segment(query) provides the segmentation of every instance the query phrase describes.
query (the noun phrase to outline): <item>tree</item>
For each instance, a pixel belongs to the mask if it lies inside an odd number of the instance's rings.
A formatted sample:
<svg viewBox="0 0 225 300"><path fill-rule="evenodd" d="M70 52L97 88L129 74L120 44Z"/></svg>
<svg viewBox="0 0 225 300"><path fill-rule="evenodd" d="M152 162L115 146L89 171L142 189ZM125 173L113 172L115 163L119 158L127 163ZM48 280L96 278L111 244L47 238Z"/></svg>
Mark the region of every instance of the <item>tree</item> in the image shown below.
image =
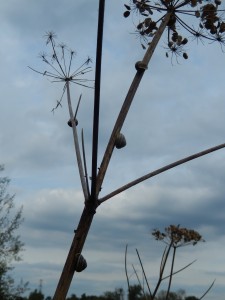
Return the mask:
<svg viewBox="0 0 225 300"><path fill-rule="evenodd" d="M44 294L40 291L42 290L38 290L36 289L32 292L31 292L28 298L28 300L44 300Z"/></svg>
<svg viewBox="0 0 225 300"><path fill-rule="evenodd" d="M113 292L109 291L105 292L102 297L103 299L108 300L123 300L124 298L124 292L122 288L116 288Z"/></svg>
<svg viewBox="0 0 225 300"><path fill-rule="evenodd" d="M84 208L76 231L60 278L54 296L53 300L64 300L70 286L75 271L79 272L86 267L81 253L93 219L99 205L131 187L177 166L207 154L225 147L224 143L189 156L158 169L132 181L104 196L98 197L115 147L121 149L127 144L121 130L137 90L154 52L165 31L167 31L167 47L166 56L171 55L171 61L180 57L187 59L188 55L185 49L188 40L181 31L184 30L195 39L206 39L212 42L218 42L222 48L225 43L225 24L222 13L225 9L220 9L221 1L183 0L166 0L157 2L148 0L132 0L130 5L125 4L126 10L123 17L128 17L132 11L137 13L139 20L135 32L140 38L142 46L146 51L143 59L135 64L136 72L113 129L99 168L98 167L98 146L99 124L100 101L102 45L105 1L99 0L99 13L96 58L96 66L94 90L93 125L91 176L87 175L86 159L83 135L82 131L82 158L78 139L77 128L78 122L76 118L81 96L78 102L75 115L72 106L70 88L72 83L87 87L89 80L83 77L90 69L90 57L75 71L71 71L71 64L74 52L70 50L68 64L66 66L66 49L64 44L60 44L58 49L55 41L56 35L52 32L48 32L46 44L51 46L51 60L43 53L40 58L48 65L51 71L34 71L50 78L55 82L64 82L63 94L53 110L54 112L61 104L63 96L66 93L70 119L68 124L72 129L77 162L84 199ZM197 18L197 28L183 20L183 16L189 16L189 19ZM89 176L91 180L91 186L89 190ZM56 53L59 48L60 53Z"/></svg>
<svg viewBox="0 0 225 300"><path fill-rule="evenodd" d="M142 287L139 285L131 285L129 288L128 295L128 299L131 300L138 300L143 298L143 296Z"/></svg>
<svg viewBox="0 0 225 300"><path fill-rule="evenodd" d="M23 282L17 287L15 287L13 278L7 274L12 269L12 265L11 265L13 261L18 261L21 259L20 254L24 245L21 241L19 235L16 235L16 231L20 225L23 220L22 217L22 207L15 212L14 209L14 195L7 194L7 189L10 182L9 178L5 177L0 177L0 299L5 300L12 299L22 294L25 290L27 286L27 283L23 284ZM4 169L3 165L0 165L0 171L1 173Z"/></svg>

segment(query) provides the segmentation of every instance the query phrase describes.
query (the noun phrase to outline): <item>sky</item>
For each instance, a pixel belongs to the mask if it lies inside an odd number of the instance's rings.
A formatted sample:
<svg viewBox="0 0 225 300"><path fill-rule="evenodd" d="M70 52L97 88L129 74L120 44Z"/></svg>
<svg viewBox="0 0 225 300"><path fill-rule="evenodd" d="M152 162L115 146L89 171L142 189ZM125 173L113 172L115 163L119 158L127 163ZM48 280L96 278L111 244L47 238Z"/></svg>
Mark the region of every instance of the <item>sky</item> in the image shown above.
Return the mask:
<svg viewBox="0 0 225 300"><path fill-rule="evenodd" d="M94 79L98 7L98 1L20 0L1 1L0 8L1 71L0 76L1 103L0 110L0 163L5 165L4 175L11 179L8 193L15 194L15 208L23 207L24 222L17 231L25 245L21 261L14 264L15 268L12 273L16 281L29 281L30 292L41 285L44 296L53 296L84 205L74 150L72 132L67 123L69 116L66 99L62 99L62 106L52 113L57 101L62 95L63 83L53 83L45 77L31 70L28 66L44 73L47 67L38 55L43 52L51 52L44 37L46 32L53 31L57 34L57 43L63 42L76 52L73 68L78 68L89 56L93 61L92 72L87 75L89 79ZM185 289L187 295L201 296L211 283L216 280L213 288L205 299L223 300L225 292L225 259L224 255L225 241L225 185L225 150L218 151L170 170L143 182L105 202L97 210L83 252L88 264L87 270L74 276L68 295L97 295L122 287L127 290L124 263L125 247L128 243L128 271L132 284L137 284L131 264L140 272L140 268L135 249L140 253L150 285L156 284L160 261L165 245L154 240L151 233L154 228L163 229L172 224L197 230L206 241L197 245L179 248L175 269L181 268L193 260L197 260L192 266L174 277L172 290ZM126 136L127 146L122 149L115 149L102 188L101 197L137 178L182 158L211 147L224 143L225 121L225 95L224 86L225 50L218 44L193 40L186 32L188 59L178 58L178 62L166 57L166 36L162 37L141 83L121 132ZM135 74L135 63L143 58L144 53L139 38L134 32L138 15L125 20L123 0L106 1L103 48L98 166L100 164L116 118ZM81 92L82 98L77 117L79 137L83 127L89 176L91 169L92 119L93 111L93 90L73 84L71 88L72 99L74 110Z"/></svg>

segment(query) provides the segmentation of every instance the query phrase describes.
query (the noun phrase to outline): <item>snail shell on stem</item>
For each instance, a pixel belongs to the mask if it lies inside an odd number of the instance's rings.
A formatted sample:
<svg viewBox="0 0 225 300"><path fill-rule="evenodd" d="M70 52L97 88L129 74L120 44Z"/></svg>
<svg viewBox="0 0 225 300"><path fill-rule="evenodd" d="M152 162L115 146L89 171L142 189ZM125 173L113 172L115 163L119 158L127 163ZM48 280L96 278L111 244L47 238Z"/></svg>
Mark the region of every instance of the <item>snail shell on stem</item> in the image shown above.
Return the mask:
<svg viewBox="0 0 225 300"><path fill-rule="evenodd" d="M78 253L77 255L76 253L76 260L75 271L80 272L82 272L85 268L86 270L87 264L87 263L85 259L82 255Z"/></svg>
<svg viewBox="0 0 225 300"><path fill-rule="evenodd" d="M118 149L120 149L126 146L126 141L125 136L121 133L120 132L116 138L115 143L115 147Z"/></svg>
<svg viewBox="0 0 225 300"><path fill-rule="evenodd" d="M67 123L69 127L72 127L72 123L71 118ZM78 121L74 116L74 120L77 127L78 124Z"/></svg>

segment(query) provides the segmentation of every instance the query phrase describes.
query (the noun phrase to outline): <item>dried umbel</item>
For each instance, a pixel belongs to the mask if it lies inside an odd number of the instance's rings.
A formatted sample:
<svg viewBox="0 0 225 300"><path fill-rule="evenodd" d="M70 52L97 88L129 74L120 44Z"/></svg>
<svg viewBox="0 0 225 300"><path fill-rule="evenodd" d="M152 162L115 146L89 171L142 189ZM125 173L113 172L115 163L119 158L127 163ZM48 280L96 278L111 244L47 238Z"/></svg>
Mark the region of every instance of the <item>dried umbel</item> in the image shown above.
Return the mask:
<svg viewBox="0 0 225 300"><path fill-rule="evenodd" d="M48 69L44 71L39 71L30 67L29 68L38 73L49 78L53 82L60 82L64 83L63 91L61 96L56 105L52 110L53 113L59 106L62 106L63 97L67 89L68 84L71 83L84 87L93 88L92 86L89 86L89 82L93 82L93 80L84 77L85 75L91 71L91 67L88 65L92 63L90 56L78 67L74 68L73 63L76 53L74 50L69 50L69 48L63 43L56 44L56 34L51 31L45 34L46 41L46 45L51 47L49 48L51 49L50 53L41 52L39 56L43 62L47 65Z"/></svg>
<svg viewBox="0 0 225 300"><path fill-rule="evenodd" d="M81 254L77 254L76 257L76 262L75 271L78 272L82 272L85 268L86 270L87 264L87 263L85 259Z"/></svg>
<svg viewBox="0 0 225 300"><path fill-rule="evenodd" d="M116 139L115 143L115 147L118 149L120 149L126 146L126 140L125 136L121 133L119 133Z"/></svg>
<svg viewBox="0 0 225 300"><path fill-rule="evenodd" d="M164 242L169 245L170 243L174 247L178 247L183 246L189 244L195 245L200 241L204 241L201 235L196 231L191 229L183 228L178 225L169 225L171 226L165 228L165 232L162 232L156 228L152 233L156 240L160 240Z"/></svg>
<svg viewBox="0 0 225 300"><path fill-rule="evenodd" d="M221 47L225 45L225 40L224 3L222 6L222 1L216 0L212 1L192 0L162 0L155 1L151 0L130 0L129 5L125 4L126 11L124 13L124 17L129 17L132 11L137 16L138 14L138 22L135 33L140 38L141 44L144 49L150 44L152 39L158 32L159 25L168 12L170 16L167 26L167 39L168 51L166 53L167 58L169 52L173 56L179 57L180 56L186 59L189 58L183 46L189 42L187 38L182 36L184 31L188 32L188 36L192 35L194 37L208 40L210 42L218 41L220 43ZM194 25L192 22L192 18L194 17L196 21Z"/></svg>

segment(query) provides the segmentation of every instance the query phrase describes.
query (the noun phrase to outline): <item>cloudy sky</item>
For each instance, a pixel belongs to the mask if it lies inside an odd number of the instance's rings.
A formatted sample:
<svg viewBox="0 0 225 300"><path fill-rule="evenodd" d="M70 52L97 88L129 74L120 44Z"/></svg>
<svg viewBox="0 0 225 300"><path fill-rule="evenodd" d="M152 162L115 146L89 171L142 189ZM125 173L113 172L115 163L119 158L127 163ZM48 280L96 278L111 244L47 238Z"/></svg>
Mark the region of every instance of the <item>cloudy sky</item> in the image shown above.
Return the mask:
<svg viewBox="0 0 225 300"><path fill-rule="evenodd" d="M63 84L50 82L47 78L32 71L27 66L43 71L47 68L38 56L41 51L49 52L43 37L47 31L53 30L57 35L57 41L64 43L76 51L73 68L77 69L89 56L95 61L98 1L76 0L61 1L57 0L11 0L1 1L0 8L1 105L0 112L0 163L5 165L4 175L11 178L9 193L16 193L15 202L17 208L23 205L24 222L19 232L25 245L22 261L16 264L13 274L17 280L29 281L31 290L38 288L41 279L44 295L53 295L83 208L83 198L76 163L71 130L67 124L69 116L65 98L53 115L51 111L62 94ZM165 246L154 240L150 232L155 228L161 229L173 223L200 231L206 241L194 247L179 248L175 269L179 269L196 258L197 262L188 269L174 277L173 290L184 288L188 294L200 297L214 279L217 279L208 299L224 300L225 288L225 200L225 150L220 150L154 177L107 201L98 208L83 253L88 262L88 267L84 272L75 275L69 293L96 295L120 287L127 288L124 267L124 247L128 243L128 265L131 283L136 283L131 266L133 264L140 270L135 252L137 247L145 265L149 281L153 286L156 282L161 255ZM160 42L141 84L122 130L127 139L127 146L120 150L115 150L101 192L101 197L140 176L187 156L225 142L225 99L224 82L225 56L219 44L193 41L187 32L188 41L187 48L189 60L179 59L178 63L165 56L166 36ZM135 72L134 64L143 57L144 53L138 37L134 33L135 18L123 19L124 8L122 0L106 1L103 55L99 149L98 165L101 160L114 123ZM82 99L78 114L78 130L84 129L85 143L89 175L91 168L91 147L93 100L93 90L74 85L71 89L74 108L81 93ZM92 72L88 77L94 78L94 63Z"/></svg>

